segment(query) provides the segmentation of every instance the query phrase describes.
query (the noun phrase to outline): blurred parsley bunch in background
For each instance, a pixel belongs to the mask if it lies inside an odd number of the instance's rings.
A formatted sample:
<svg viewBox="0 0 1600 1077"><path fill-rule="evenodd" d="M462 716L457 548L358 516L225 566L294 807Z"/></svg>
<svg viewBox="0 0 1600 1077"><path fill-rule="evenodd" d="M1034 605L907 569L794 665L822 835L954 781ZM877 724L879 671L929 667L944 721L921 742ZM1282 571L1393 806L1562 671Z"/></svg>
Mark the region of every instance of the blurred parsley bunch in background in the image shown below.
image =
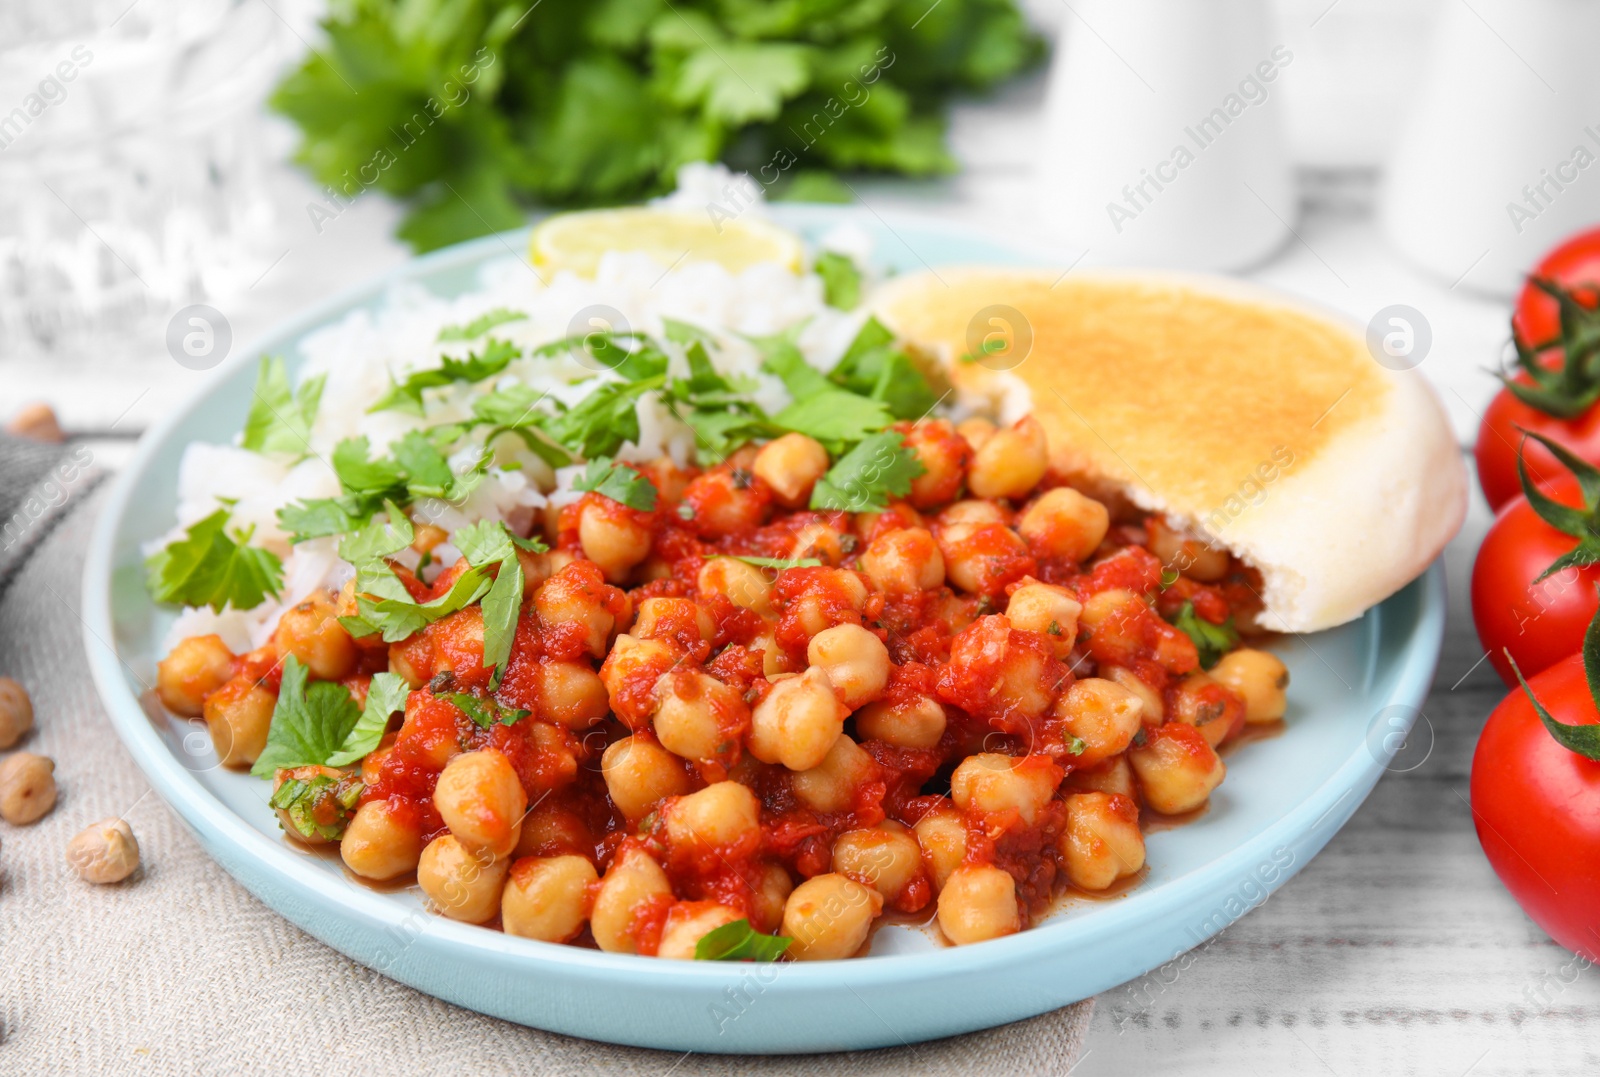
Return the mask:
<svg viewBox="0 0 1600 1077"><path fill-rule="evenodd" d="M721 159L791 197L838 198L836 171L881 171L921 176L950 171L941 105L952 92L987 89L1036 61L1043 49L1012 0L509 0L333 0L322 45L279 85L271 102L304 132L297 158L346 202L371 187L415 200L399 234L420 251L524 223L522 200L568 206L616 204L668 190L681 163Z"/></svg>

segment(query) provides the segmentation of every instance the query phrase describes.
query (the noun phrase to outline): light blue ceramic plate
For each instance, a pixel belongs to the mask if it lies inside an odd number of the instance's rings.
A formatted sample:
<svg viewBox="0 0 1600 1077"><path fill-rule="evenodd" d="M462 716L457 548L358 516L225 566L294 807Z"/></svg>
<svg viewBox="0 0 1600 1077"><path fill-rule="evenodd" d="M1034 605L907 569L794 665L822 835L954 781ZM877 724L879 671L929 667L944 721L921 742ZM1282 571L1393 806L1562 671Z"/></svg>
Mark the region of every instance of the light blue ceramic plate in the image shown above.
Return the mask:
<svg viewBox="0 0 1600 1077"><path fill-rule="evenodd" d="M1323 847L1363 801L1398 748L1430 683L1439 651L1446 604L1439 566L1354 624L1280 646L1294 677L1287 730L1230 755L1228 777L1200 819L1148 836L1149 876L1130 893L1105 901L1073 900L1027 933L964 948L944 948L914 928L880 931L871 956L846 962L761 966L662 961L538 943L425 914L417 891L380 892L348 880L337 860L306 854L285 841L266 802L268 784L218 768L202 723L179 722L141 704L171 614L155 608L144 589L139 546L171 525L179 457L189 441L228 441L238 432L247 408L257 355L267 351L298 363L301 335L356 308L377 306L389 284L415 281L446 295L473 289L481 265L525 248L525 233L470 242L423 258L319 308L229 359L205 392L145 437L131 465L119 476L91 547L85 581L86 638L93 674L118 732L155 788L227 872L288 919L353 959L444 1000L528 1025L599 1040L677 1050L776 1053L868 1048L947 1036L1034 1016L1139 977L1200 943L1261 902ZM1022 248L922 219L890 218L834 207L792 207L780 219L810 235L847 220L876 236L880 257L900 271L949 263L1042 264L1047 260Z"/></svg>

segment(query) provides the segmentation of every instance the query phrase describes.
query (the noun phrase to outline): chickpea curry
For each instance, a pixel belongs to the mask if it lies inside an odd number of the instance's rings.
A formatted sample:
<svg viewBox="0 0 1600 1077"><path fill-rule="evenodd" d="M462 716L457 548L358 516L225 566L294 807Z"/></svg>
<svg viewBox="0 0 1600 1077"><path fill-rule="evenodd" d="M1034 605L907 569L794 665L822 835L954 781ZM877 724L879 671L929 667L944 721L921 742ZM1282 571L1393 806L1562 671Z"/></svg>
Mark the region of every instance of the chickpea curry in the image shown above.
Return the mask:
<svg viewBox="0 0 1600 1077"><path fill-rule="evenodd" d="M1226 774L1218 749L1250 725L1282 718L1288 672L1268 651L1238 645L1259 609L1257 576L1230 555L1143 514L1090 497L1048 469L1044 429L1031 417L1001 428L982 420L906 419L848 450L796 431L750 441L703 467L599 462L578 481L582 496L515 529L497 521L452 533L396 506L340 548L360 570L340 591L317 591L284 611L267 645L236 655L214 634L183 639L160 664L158 695L171 712L205 719L222 762L272 779L272 804L292 841L336 847L350 873L376 883L414 878L438 914L530 938L661 957L849 958L866 950L873 924L885 916L933 918L949 943L967 944L1021 931L1064 889L1097 893L1141 872L1146 857L1140 821L1199 810ZM442 569L429 558L449 540L462 555ZM849 483L876 485L877 496L852 500ZM818 499L827 482L844 495Z"/></svg>

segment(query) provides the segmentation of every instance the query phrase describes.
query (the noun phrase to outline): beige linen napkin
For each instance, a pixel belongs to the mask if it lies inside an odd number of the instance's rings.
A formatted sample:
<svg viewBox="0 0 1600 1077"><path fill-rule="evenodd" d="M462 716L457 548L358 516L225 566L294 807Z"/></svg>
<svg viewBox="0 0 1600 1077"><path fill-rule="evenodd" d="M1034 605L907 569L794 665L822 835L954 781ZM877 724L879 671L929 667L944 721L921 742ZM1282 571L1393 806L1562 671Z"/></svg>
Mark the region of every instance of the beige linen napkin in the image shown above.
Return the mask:
<svg viewBox="0 0 1600 1077"><path fill-rule="evenodd" d="M611 1046L529 1029L454 1007L385 978L324 946L263 906L206 856L137 770L104 715L85 668L79 593L85 543L104 491L84 494L0 592L0 673L22 680L36 703L37 729L18 747L54 757L61 798L53 812L30 828L0 824L0 1072L23 1074L318 1074L355 1066L364 1074L620 1074L682 1077L695 1074L1065 1074L1078 1059L1093 1001L999 1029L910 1047L835 1055L762 1058L688 1055ZM95 820L116 814L128 819L142 847L142 868L123 884L98 888L78 880L63 859L69 837Z"/></svg>

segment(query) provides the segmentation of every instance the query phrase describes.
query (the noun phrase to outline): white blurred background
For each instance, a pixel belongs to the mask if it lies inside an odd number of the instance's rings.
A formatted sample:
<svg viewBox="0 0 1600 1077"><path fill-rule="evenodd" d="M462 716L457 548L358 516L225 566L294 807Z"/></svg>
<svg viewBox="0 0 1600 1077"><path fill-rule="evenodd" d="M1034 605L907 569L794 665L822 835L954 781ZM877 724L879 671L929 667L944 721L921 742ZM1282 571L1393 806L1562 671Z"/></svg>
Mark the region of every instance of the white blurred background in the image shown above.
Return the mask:
<svg viewBox="0 0 1600 1077"><path fill-rule="evenodd" d="M408 251L391 236L400 210L378 193L366 194L318 233L304 208L319 192L288 160L295 132L261 105L278 76L316 40L317 0L5 0L0 10L0 286L0 414L34 398L50 401L71 433L103 437L131 437L201 385L205 376L174 364L165 346L166 323L189 303L206 303L225 313L238 350L273 323L405 259ZM1275 35L1295 56L1278 86L1296 196L1284 243L1247 275L1346 311L1364 323L1379 309L1401 302L1420 310L1432 326L1433 350L1421 368L1435 381L1465 441L1495 383L1483 371L1501 358L1507 303L1477 292L1470 272L1454 283L1419 269L1397 253L1376 212L1383 176L1426 68L1430 37L1447 0L1274 0ZM935 183L879 180L856 186L872 209L936 209L940 216L1034 239L1049 177L1039 175L1049 70L1040 70L987 99L959 104L952 115L951 145L964 168ZM1084 30L1067 0L1023 0L1030 17L1048 37ZM46 107L22 123L13 109L43 88ZM1064 268L1076 256L1071 242L1059 243Z"/></svg>

